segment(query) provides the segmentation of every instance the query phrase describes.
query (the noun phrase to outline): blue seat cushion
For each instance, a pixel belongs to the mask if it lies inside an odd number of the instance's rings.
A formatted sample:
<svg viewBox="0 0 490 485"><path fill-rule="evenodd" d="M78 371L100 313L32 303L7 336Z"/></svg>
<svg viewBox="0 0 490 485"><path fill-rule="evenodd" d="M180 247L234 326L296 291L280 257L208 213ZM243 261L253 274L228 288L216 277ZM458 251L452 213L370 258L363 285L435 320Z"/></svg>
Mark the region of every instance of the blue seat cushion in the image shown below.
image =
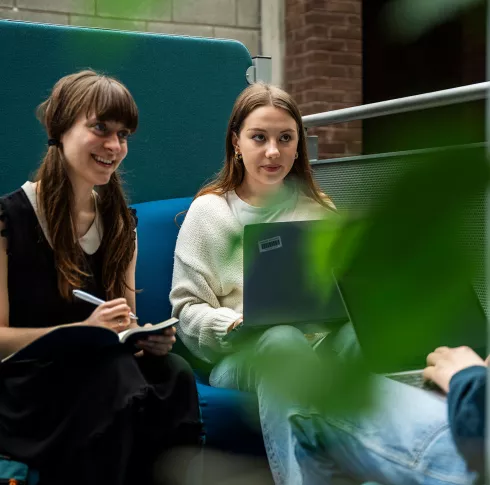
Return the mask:
<svg viewBox="0 0 490 485"><path fill-rule="evenodd" d="M133 205L137 212L138 222L138 255L136 273L136 288L141 291L137 294L137 312L139 319L139 324L159 322L171 317L171 307L169 299L173 268L173 258L178 231L186 212L193 198L178 198L173 199L146 202ZM192 355L179 339L177 341L173 350L186 359L204 381L211 370L210 365Z"/></svg>
<svg viewBox="0 0 490 485"><path fill-rule="evenodd" d="M170 317L171 311L169 296L173 267L173 256L179 227L174 218L183 211L187 210L192 200L191 198L181 198L134 204L138 218L138 256L136 274L136 287L142 291L137 295L137 311L140 325L148 322L155 323ZM185 358L191 365L196 374L202 414L206 432L206 442L208 446L232 452L259 455L265 454L264 446L259 423L257 398L255 394L226 389L211 388L208 384L208 376L212 366L193 356L178 339L173 351ZM181 215L179 222L184 219Z"/></svg>
<svg viewBox="0 0 490 485"><path fill-rule="evenodd" d="M177 214L187 210L192 200L191 198L178 198L174 199L146 202L133 205L137 212L138 222L138 254L136 274L136 288L142 291L137 294L137 311L140 325L147 322L154 323L170 318L171 308L169 297L173 268L173 258L176 240L179 228L175 221Z"/></svg>
<svg viewBox="0 0 490 485"><path fill-rule="evenodd" d="M202 414L206 435L206 445L215 448L236 453L261 456L266 454L260 426L257 397L254 393L244 392L231 389L214 388L208 385L198 382L198 389Z"/></svg>

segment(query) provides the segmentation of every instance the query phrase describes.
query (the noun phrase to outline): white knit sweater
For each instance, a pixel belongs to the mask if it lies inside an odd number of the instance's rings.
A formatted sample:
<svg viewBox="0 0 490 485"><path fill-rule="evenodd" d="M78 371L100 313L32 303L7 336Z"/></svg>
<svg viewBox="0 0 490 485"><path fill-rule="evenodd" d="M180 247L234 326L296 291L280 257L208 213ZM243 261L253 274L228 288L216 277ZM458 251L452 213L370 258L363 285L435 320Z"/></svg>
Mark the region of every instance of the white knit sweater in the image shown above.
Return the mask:
<svg viewBox="0 0 490 485"><path fill-rule="evenodd" d="M198 357L209 362L216 362L224 354L232 351L231 345L221 341L220 337L225 335L230 324L243 315L243 259L242 255L243 229L230 208L224 196L209 194L197 198L190 207L179 233L175 250L173 279L170 300L173 307L172 315L180 319L177 328L178 334L188 348ZM332 213L310 198L300 194L296 206L293 211L278 218L276 222L322 219Z"/></svg>

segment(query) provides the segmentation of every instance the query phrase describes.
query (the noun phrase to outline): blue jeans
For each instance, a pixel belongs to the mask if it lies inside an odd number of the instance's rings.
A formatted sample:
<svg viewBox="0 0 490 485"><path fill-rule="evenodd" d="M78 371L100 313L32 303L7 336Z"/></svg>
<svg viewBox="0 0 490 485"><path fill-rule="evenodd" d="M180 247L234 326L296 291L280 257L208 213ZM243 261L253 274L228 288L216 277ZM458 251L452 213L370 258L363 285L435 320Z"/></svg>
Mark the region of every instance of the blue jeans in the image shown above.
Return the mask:
<svg viewBox="0 0 490 485"><path fill-rule="evenodd" d="M349 413L332 415L315 411L305 402L309 389L277 399L277 386L278 368L273 365L271 373L261 358L268 355L281 361L280 373L288 376L288 384L300 387L302 374L317 370L319 386L327 376L318 371L319 360L301 333L292 327L278 326L267 330L249 351L244 350L226 357L214 367L210 377L210 385L256 392L258 397L260 418L268 458L276 485L350 485L370 480L389 485L403 485L422 484L427 485L470 484L474 479L454 446L448 427L446 402L442 397L380 377L373 379L377 401L369 413L359 414ZM351 324L345 326L331 343L340 360L346 361L359 357L359 349Z"/></svg>
<svg viewBox="0 0 490 485"><path fill-rule="evenodd" d="M295 441L295 452L304 485L334 484L339 485L345 483L371 481L389 485L466 485L475 482L476 475L468 471L465 462L456 449L449 429L446 398L442 396L406 385L380 376L371 376L372 395L376 398L369 411L340 414L313 413L309 410L291 409L290 420ZM339 359L345 362L360 357L360 350L352 327L349 323L343 327L333 344Z"/></svg>
<svg viewBox="0 0 490 485"><path fill-rule="evenodd" d="M305 369L309 367L317 369L319 363L315 353L301 332L294 327L286 326L276 326L269 329L247 349L241 350L222 359L212 370L209 381L213 387L230 388L257 393L261 426L266 450L272 474L276 485L298 485L302 483L301 473L295 457L295 442L288 418L293 407L304 407L307 391L301 392L301 383ZM295 390L294 394L286 395L289 389Z"/></svg>
<svg viewBox="0 0 490 485"><path fill-rule="evenodd" d="M475 476L467 470L465 462L458 453L451 436L447 419L447 405L444 398L382 377L375 379L375 392L379 400L371 411L356 415L328 416L292 410L290 419L296 438L296 456L301 469L304 483L310 485L337 483L335 477L343 474L363 481L368 480L391 485L422 484L426 485L471 484Z"/></svg>

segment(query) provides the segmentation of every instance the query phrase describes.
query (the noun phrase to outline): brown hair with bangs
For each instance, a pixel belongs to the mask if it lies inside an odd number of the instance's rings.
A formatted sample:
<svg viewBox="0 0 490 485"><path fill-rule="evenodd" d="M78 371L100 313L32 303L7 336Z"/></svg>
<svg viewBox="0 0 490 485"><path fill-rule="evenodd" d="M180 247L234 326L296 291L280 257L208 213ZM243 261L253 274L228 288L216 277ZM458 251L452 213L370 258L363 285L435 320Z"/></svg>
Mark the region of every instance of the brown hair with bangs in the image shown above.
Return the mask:
<svg viewBox="0 0 490 485"><path fill-rule="evenodd" d="M136 130L138 123L138 112L136 104L126 87L114 79L90 70L85 70L61 78L55 85L48 99L37 108L37 116L46 129L49 138L56 141L58 145L49 147L35 176L38 183L40 209L46 221L48 233L53 247L58 279L58 287L63 298L70 300L72 296L72 290L81 287L87 274L84 253L77 241L74 222L71 211L74 200L73 189L67 174L62 144L60 142L61 136L71 128L80 115L84 114L88 117L95 114L98 120L120 122L132 133ZM115 171L107 184L98 188L98 207L102 220L104 231L101 248L104 252L102 275L103 282L108 299L122 297L128 287L125 276L135 250L135 222L127 203L119 174Z"/></svg>
<svg viewBox="0 0 490 485"><path fill-rule="evenodd" d="M242 183L245 175L245 168L243 162L235 160L235 152L233 144L233 135L238 136L245 120L251 112L260 107L269 106L285 110L295 121L298 129L298 156L286 179L294 179L299 185L304 194L328 209L335 210L335 206L329 197L322 192L314 180L308 158L305 132L300 111L296 103L290 95L278 87L268 84L259 82L248 87L237 97L229 120L226 137L226 155L225 164L215 180L206 185L197 193L196 197L211 193L222 195L229 191L234 190Z"/></svg>

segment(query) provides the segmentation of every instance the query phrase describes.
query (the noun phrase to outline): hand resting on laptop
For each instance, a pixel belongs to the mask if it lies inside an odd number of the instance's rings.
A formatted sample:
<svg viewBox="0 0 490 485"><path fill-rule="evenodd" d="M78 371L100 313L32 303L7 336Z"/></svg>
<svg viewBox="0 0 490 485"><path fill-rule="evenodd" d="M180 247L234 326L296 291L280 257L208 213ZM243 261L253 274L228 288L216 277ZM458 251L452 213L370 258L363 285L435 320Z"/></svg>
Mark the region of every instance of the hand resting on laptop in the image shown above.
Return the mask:
<svg viewBox="0 0 490 485"><path fill-rule="evenodd" d="M440 347L427 356L427 366L423 372L424 378L433 382L439 386L445 393L449 392L450 382L453 376L464 369L475 366L488 366L490 359L490 355L485 361L470 348L465 346L456 348Z"/></svg>

